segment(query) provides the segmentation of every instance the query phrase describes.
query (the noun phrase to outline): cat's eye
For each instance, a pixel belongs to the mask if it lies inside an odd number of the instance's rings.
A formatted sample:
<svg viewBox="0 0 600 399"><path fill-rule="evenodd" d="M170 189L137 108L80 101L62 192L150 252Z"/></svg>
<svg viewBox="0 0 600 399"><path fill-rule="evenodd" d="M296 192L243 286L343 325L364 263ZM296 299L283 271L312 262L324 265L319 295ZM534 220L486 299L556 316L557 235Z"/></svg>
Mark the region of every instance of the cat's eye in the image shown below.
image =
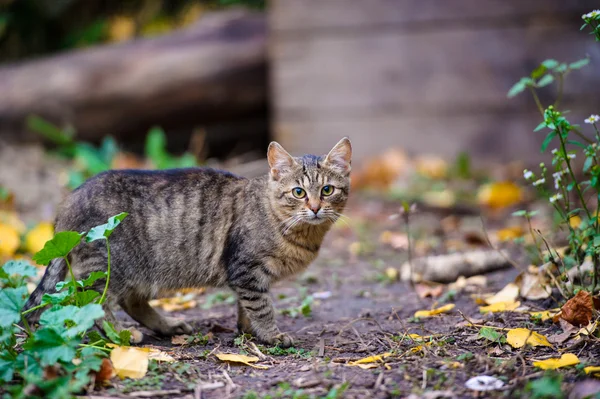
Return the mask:
<svg viewBox="0 0 600 399"><path fill-rule="evenodd" d="M321 192L323 196L330 196L334 191L334 187L329 185L327 185L322 188Z"/></svg>
<svg viewBox="0 0 600 399"><path fill-rule="evenodd" d="M292 192L293 196L299 199L305 198L306 194L305 190L299 187L296 187L292 189Z"/></svg>

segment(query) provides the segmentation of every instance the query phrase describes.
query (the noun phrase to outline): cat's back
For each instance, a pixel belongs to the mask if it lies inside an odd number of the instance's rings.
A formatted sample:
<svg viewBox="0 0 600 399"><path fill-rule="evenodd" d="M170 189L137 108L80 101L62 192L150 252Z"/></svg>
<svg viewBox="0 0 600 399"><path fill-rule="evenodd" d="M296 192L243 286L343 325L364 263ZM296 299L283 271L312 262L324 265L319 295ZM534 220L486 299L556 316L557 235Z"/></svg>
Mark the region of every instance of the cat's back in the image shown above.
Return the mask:
<svg viewBox="0 0 600 399"><path fill-rule="evenodd" d="M222 171L209 168L187 168L183 169L153 170L112 170L101 173L89 179L67 196L59 208L56 223L57 231L89 228L105 222L108 217L121 212L127 212L133 215L157 217L162 215L166 217L174 217L201 211L212 203L226 205L227 199L231 200L245 185L247 179Z"/></svg>

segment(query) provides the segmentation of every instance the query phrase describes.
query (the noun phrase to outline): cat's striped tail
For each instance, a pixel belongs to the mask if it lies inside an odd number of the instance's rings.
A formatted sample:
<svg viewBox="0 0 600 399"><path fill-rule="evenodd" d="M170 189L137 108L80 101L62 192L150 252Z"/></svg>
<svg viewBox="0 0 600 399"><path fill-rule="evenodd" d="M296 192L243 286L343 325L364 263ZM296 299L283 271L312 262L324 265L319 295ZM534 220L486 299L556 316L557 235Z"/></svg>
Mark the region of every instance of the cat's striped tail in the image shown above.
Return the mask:
<svg viewBox="0 0 600 399"><path fill-rule="evenodd" d="M29 298L23 309L23 312L40 304L44 294L49 293L56 293L55 288L57 283L65 279L67 272L67 266L65 260L62 258L57 258L52 260L46 270L39 284ZM37 322L41 313L45 310L42 308L29 313L25 316L28 322Z"/></svg>

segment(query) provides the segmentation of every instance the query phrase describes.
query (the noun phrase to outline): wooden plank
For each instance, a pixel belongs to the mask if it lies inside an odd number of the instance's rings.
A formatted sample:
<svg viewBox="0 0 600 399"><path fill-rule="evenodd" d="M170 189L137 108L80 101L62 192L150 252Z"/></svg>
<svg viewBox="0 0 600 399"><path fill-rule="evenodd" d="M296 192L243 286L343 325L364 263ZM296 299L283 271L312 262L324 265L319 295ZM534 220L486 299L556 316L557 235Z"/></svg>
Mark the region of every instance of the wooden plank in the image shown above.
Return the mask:
<svg viewBox="0 0 600 399"><path fill-rule="evenodd" d="M495 108L508 109L523 105L524 98L507 101L506 92L520 77L526 75L544 59L557 55L567 61L574 61L590 53L593 63L600 63L600 52L597 44L574 26L570 29L554 26L535 26L482 30L475 33L468 30L454 30L411 35L392 33L345 38L324 36L311 38L301 41L279 41L271 45L272 81L278 115L284 118L305 117L317 117L321 114L386 110L407 113L430 112L434 109L471 110ZM593 93L600 84L600 75L597 68L589 67L571 74L565 87L567 95Z"/></svg>
<svg viewBox="0 0 600 399"><path fill-rule="evenodd" d="M363 27L382 28L391 25L397 26L405 25L444 29L448 22L465 23L481 23L483 19L503 19L514 24L522 23L520 19L531 17L539 18L550 15L568 14L577 15L598 7L598 2L593 0L447 0L276 0L271 1L271 29L280 32L303 32L311 34L322 29L329 30Z"/></svg>

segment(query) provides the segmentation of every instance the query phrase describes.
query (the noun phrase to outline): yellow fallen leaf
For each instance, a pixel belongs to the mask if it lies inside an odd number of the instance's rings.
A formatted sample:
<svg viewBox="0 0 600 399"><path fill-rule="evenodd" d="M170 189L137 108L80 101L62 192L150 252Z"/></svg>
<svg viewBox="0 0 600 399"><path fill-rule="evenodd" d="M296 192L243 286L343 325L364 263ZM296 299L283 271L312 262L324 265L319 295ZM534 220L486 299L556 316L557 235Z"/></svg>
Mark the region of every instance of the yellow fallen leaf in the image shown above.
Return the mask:
<svg viewBox="0 0 600 399"><path fill-rule="evenodd" d="M481 313L485 313L492 312L492 313L513 311L518 308L522 304L518 301L510 301L508 302L498 302L488 306L481 306L479 309Z"/></svg>
<svg viewBox="0 0 600 399"><path fill-rule="evenodd" d="M540 311L536 311L528 312L531 316L535 318L539 318L541 321L545 321L552 318L560 312L560 309L550 309L552 310Z"/></svg>
<svg viewBox="0 0 600 399"><path fill-rule="evenodd" d="M412 339L414 341L423 341L428 340L432 337L430 336L421 336L418 334L414 334L408 334L408 337Z"/></svg>
<svg viewBox="0 0 600 399"><path fill-rule="evenodd" d="M27 252L31 254L35 254L41 250L44 246L46 242L52 239L54 235L54 229L52 223L47 222L40 223L28 232L25 237L25 248Z"/></svg>
<svg viewBox="0 0 600 399"><path fill-rule="evenodd" d="M19 232L13 226L6 224L0 224L0 256L4 255L9 257L13 255L19 247L20 243L20 239Z"/></svg>
<svg viewBox="0 0 600 399"><path fill-rule="evenodd" d="M590 374L594 376L599 376L600 374L600 366L587 366L589 367L585 367L584 370L586 374Z"/></svg>
<svg viewBox="0 0 600 399"><path fill-rule="evenodd" d="M580 363L578 358L575 354L567 353L558 358L552 358L544 360L537 361L533 361L534 366L545 370L549 369L553 370L558 368L576 365Z"/></svg>
<svg viewBox="0 0 600 399"><path fill-rule="evenodd" d="M532 346L543 346L552 347L552 346L545 336L525 328L516 328L508 331L506 339L509 344L514 348L519 348L523 347L526 343Z"/></svg>
<svg viewBox="0 0 600 399"><path fill-rule="evenodd" d="M385 270L385 273L387 277L387 278L393 281L394 281L398 280L399 274L398 270L396 268L390 267Z"/></svg>
<svg viewBox="0 0 600 399"><path fill-rule="evenodd" d="M428 310L422 310L415 312L414 317L419 318L431 317L432 316L448 312L454 308L456 306L453 304L447 304L436 309Z"/></svg>
<svg viewBox="0 0 600 399"><path fill-rule="evenodd" d="M15 212L11 211L6 211L0 210L0 225L3 224L8 225L14 228L19 234L23 234L25 232L26 228L25 224L23 223Z"/></svg>
<svg viewBox="0 0 600 399"><path fill-rule="evenodd" d="M497 182L485 185L480 188L477 196L478 200L481 205L496 209L499 209L512 206L517 204L521 201L523 196L521 188L514 183L509 181Z"/></svg>
<svg viewBox="0 0 600 399"><path fill-rule="evenodd" d="M456 361L451 362L447 363L447 366L452 369L455 369L464 368L464 364L463 363Z"/></svg>
<svg viewBox="0 0 600 399"><path fill-rule="evenodd" d="M410 348L410 351L413 353L417 353L422 351L423 350L423 346L422 345L418 345L418 346Z"/></svg>
<svg viewBox="0 0 600 399"><path fill-rule="evenodd" d="M456 204L456 196L454 192L448 189L441 191L429 191L422 194L422 201L426 204L433 207L442 208L450 208Z"/></svg>
<svg viewBox="0 0 600 399"><path fill-rule="evenodd" d="M581 219L579 216L576 215L569 218L569 222L570 226L574 229L577 229L580 225L582 220Z"/></svg>
<svg viewBox="0 0 600 399"><path fill-rule="evenodd" d="M423 155L425 156L420 156L415 159L415 166L418 173L426 177L433 179L441 179L447 176L448 168L448 163L443 159L437 156L431 155Z"/></svg>
<svg viewBox="0 0 600 399"><path fill-rule="evenodd" d="M488 305L490 305L501 302L514 302L518 298L519 294L519 287L514 283L508 283L504 288L494 295L485 299Z"/></svg>
<svg viewBox="0 0 600 399"><path fill-rule="evenodd" d="M258 362L259 358L254 356L249 356L237 354L218 353L214 355L220 360L227 362L238 363L253 367L259 369L268 369L269 367L262 365L255 365L250 363Z"/></svg>
<svg viewBox="0 0 600 399"><path fill-rule="evenodd" d="M523 236L525 234L524 233L523 229L519 226L510 226L512 227L505 228L498 231L497 231L496 235L499 241L510 241Z"/></svg>
<svg viewBox="0 0 600 399"><path fill-rule="evenodd" d="M359 359L359 360L348 362L348 365L353 366L357 366L375 363L382 362L384 358L386 358L392 355L390 352L388 352L378 355L375 355Z"/></svg>
<svg viewBox="0 0 600 399"><path fill-rule="evenodd" d="M194 308L197 306L197 301L193 299L196 296L192 293L185 295L177 295L173 297L164 298L156 299L150 301L150 305L154 307L161 307L164 311L168 312L172 312L177 311Z"/></svg>
<svg viewBox="0 0 600 399"><path fill-rule="evenodd" d="M120 378L127 378L138 379L143 378L146 374L148 369L149 357L150 352L147 348L127 347L116 346L111 352L110 358L116 373Z"/></svg>
<svg viewBox="0 0 600 399"><path fill-rule="evenodd" d="M108 35L110 40L116 42L124 41L132 38L135 34L136 26L135 22L132 18L125 16L116 16L109 22L108 31Z"/></svg>

